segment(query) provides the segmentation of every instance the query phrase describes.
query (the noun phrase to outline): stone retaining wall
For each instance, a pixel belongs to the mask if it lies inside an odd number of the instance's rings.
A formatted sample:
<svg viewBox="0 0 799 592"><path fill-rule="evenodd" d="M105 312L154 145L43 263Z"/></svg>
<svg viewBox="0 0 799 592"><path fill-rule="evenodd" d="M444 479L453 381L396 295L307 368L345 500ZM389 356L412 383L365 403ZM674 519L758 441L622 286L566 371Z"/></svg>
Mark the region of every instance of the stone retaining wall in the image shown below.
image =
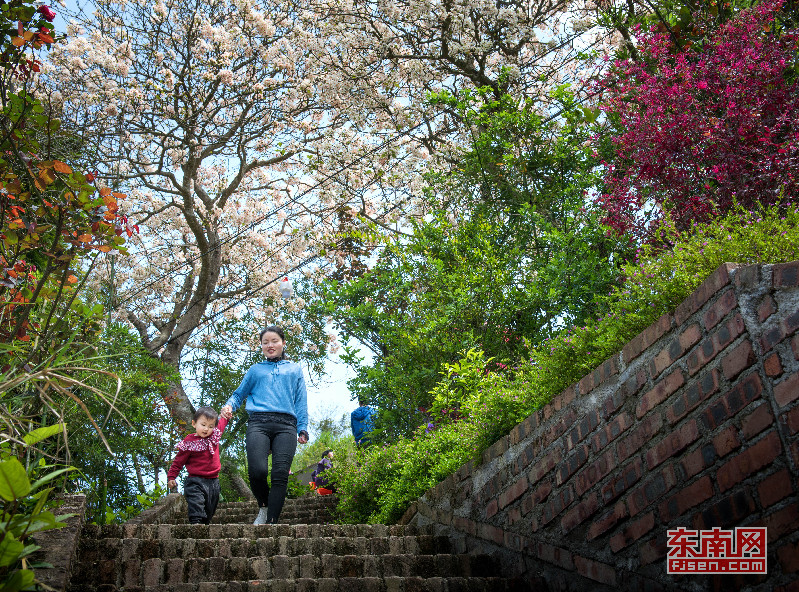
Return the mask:
<svg viewBox="0 0 799 592"><path fill-rule="evenodd" d="M799 332L799 261L787 264L743 267L725 263L670 315L664 315L598 368L558 396L483 453L481 462L470 462L420 498L403 518L403 523L438 523L440 531L465 538L474 550L493 550L505 558L506 571L544 578L553 590L751 590L799 591ZM768 576L670 576L666 574L666 530L680 526L696 529L766 526L768 530Z"/></svg>

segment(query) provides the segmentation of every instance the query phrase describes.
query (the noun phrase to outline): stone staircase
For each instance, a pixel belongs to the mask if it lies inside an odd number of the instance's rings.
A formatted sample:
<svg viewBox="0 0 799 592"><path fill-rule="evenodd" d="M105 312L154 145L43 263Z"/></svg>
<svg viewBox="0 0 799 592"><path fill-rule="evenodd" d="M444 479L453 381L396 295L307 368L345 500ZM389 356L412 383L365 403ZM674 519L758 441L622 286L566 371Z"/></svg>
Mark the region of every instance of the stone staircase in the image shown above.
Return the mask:
<svg viewBox="0 0 799 592"><path fill-rule="evenodd" d="M502 577L499 561L486 554L467 554L464 542L435 534L432 528L407 525L343 525L330 523L336 498L310 496L286 501L279 525L252 526L257 509L254 503L221 503L211 525L190 525L185 522L185 511L175 513L173 518L158 524L131 523L105 526L85 525L82 532L77 563L72 571L68 592L497 592L522 592L546 589L526 582Z"/></svg>

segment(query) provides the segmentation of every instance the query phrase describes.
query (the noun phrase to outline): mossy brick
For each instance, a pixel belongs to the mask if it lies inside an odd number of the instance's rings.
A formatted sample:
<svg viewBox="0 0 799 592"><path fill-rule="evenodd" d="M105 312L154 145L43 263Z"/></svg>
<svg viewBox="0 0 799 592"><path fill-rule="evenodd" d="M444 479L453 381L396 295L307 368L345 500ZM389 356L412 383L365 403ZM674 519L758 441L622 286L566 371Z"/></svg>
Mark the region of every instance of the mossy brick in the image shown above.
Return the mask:
<svg viewBox="0 0 799 592"><path fill-rule="evenodd" d="M570 487L564 487L550 497L549 501L543 504L541 518L542 524L547 524L563 512L574 500L574 495Z"/></svg>
<svg viewBox="0 0 799 592"><path fill-rule="evenodd" d="M548 450L545 455L533 463L529 472L528 473L528 478L531 485L533 485L555 468L557 462L562 456L562 449L558 447Z"/></svg>
<svg viewBox="0 0 799 592"><path fill-rule="evenodd" d="M527 491L529 484L525 475L512 484L504 491L500 495L498 499L499 508L503 509L518 499Z"/></svg>
<svg viewBox="0 0 799 592"><path fill-rule="evenodd" d="M482 523L477 523L477 537L493 542L500 545L504 542L504 529L488 524Z"/></svg>
<svg viewBox="0 0 799 592"><path fill-rule="evenodd" d="M757 264L739 267L735 272L734 279L734 284L737 289L747 291L753 290L757 287L761 280L761 266Z"/></svg>
<svg viewBox="0 0 799 592"><path fill-rule="evenodd" d="M718 469L716 476L716 480L720 492L723 493L766 466L772 463L779 455L782 450L782 446L777 431L772 431L754 444L736 455Z"/></svg>
<svg viewBox="0 0 799 592"><path fill-rule="evenodd" d="M791 472L787 469L782 469L770 475L758 484L758 496L762 507L767 508L796 493L793 486Z"/></svg>
<svg viewBox="0 0 799 592"><path fill-rule="evenodd" d="M525 515L529 514L534 508L548 497L552 490L552 485L550 481L545 481L529 493L523 497L520 505L522 514Z"/></svg>
<svg viewBox="0 0 799 592"><path fill-rule="evenodd" d="M677 325L681 325L692 315L698 311L717 293L725 286L729 284L731 280L731 276L730 272L738 268L738 264L724 263L711 274L707 277L699 287L681 303L676 308L674 314L674 318Z"/></svg>
<svg viewBox="0 0 799 592"><path fill-rule="evenodd" d="M536 541L531 549L534 555L541 560L560 567L568 571L573 571L575 567L572 554L568 549L560 547L541 541Z"/></svg>

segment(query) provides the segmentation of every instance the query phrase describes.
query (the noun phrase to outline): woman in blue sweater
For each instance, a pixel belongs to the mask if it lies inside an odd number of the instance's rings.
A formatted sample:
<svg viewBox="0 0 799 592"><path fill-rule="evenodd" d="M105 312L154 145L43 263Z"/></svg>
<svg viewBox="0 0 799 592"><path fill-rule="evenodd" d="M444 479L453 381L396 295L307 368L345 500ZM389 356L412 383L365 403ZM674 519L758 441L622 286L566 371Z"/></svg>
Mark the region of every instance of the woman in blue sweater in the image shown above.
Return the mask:
<svg viewBox="0 0 799 592"><path fill-rule="evenodd" d="M285 339L283 329L277 326L269 326L261 331L259 336L263 354L266 359L253 365L247 372L241 384L230 397L221 410L222 417L230 417L245 399L249 416L246 435L246 447L250 485L259 506L259 513L253 524L272 524L277 522L285 500L290 468L298 443L308 442L307 423L307 397L305 383L301 367L285 359ZM268 472L268 454L272 452L271 489L267 480Z"/></svg>

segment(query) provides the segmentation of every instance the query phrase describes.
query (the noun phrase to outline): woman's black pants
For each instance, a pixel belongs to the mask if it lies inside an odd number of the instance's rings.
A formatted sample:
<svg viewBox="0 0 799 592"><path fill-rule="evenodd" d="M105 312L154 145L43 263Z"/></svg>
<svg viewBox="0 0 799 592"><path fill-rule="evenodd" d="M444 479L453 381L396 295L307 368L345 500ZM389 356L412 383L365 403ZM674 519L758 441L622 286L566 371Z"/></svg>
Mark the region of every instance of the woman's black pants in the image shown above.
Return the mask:
<svg viewBox="0 0 799 592"><path fill-rule="evenodd" d="M276 523L282 510L286 494L290 468L296 450L297 442L296 427L287 424L266 420L252 416L248 419L246 438L246 447L250 487L260 507L267 507L267 523ZM272 456L271 479L271 488L268 481L268 458L270 450Z"/></svg>

